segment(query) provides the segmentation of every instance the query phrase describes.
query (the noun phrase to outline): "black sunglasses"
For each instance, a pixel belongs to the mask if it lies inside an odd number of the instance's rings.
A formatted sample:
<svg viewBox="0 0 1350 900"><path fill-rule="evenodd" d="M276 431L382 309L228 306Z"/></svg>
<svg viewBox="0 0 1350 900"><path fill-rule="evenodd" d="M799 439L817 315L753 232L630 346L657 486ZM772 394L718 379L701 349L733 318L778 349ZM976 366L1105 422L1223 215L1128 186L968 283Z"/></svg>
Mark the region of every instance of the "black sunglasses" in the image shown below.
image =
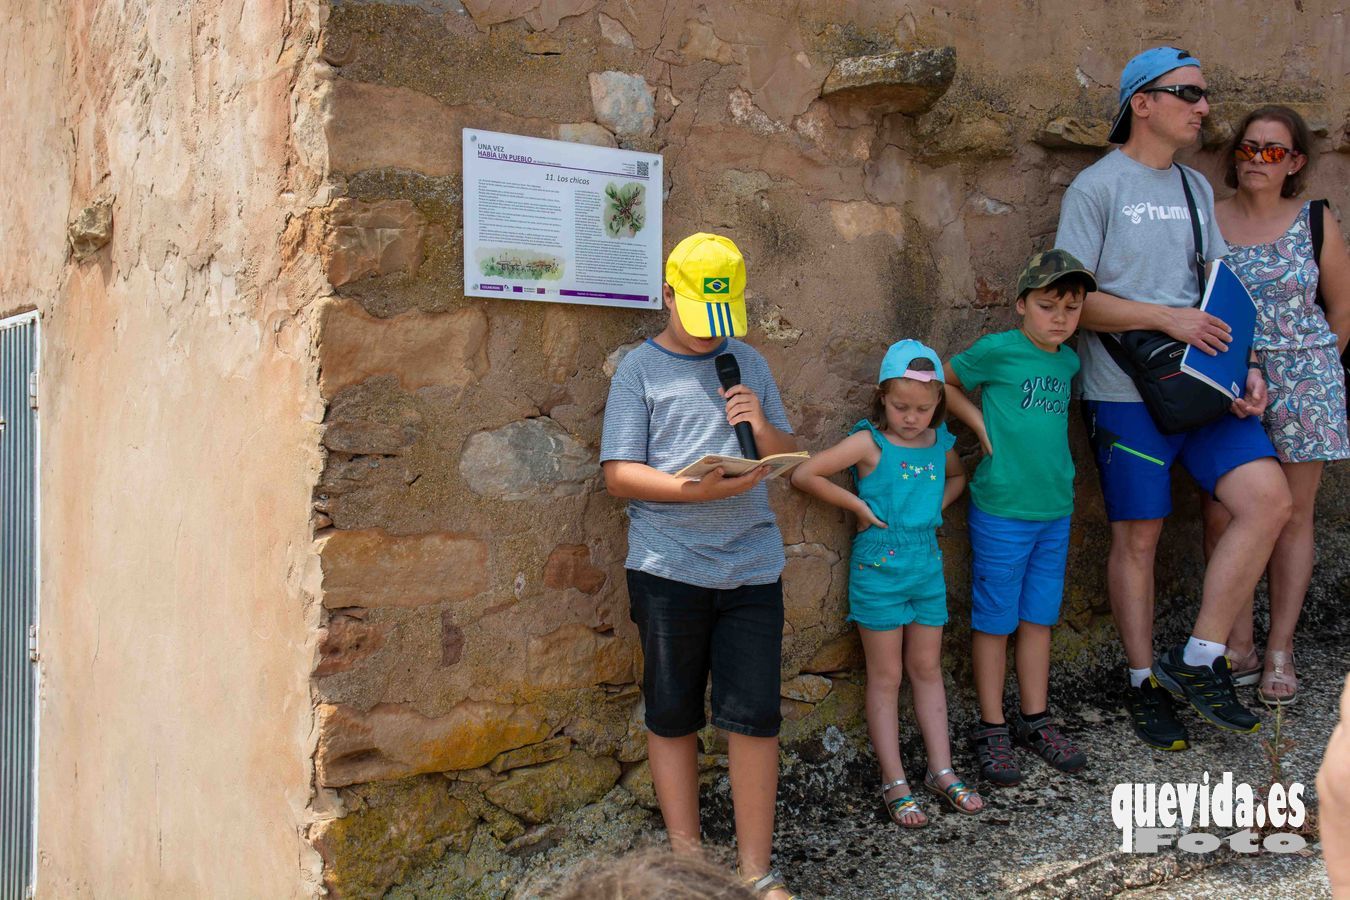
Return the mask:
<svg viewBox="0 0 1350 900"><path fill-rule="evenodd" d="M1146 93L1162 92L1171 94L1190 104L1194 104L1207 97L1210 93L1207 89L1191 84L1158 86L1141 89L1141 92Z"/></svg>

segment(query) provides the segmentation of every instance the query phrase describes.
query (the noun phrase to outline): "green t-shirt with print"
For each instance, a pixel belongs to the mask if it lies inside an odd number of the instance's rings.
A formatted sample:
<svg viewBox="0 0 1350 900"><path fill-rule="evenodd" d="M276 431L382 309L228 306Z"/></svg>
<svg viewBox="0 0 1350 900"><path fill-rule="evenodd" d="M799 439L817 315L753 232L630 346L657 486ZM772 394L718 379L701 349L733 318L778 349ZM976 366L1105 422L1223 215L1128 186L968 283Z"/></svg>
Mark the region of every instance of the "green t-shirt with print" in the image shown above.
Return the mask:
<svg viewBox="0 0 1350 900"><path fill-rule="evenodd" d="M970 486L972 500L983 512L1007 518L1046 522L1072 513L1074 468L1067 435L1071 380L1079 369L1079 358L1072 348L1061 345L1055 353L1038 347L1018 329L982 337L966 351L951 358L950 365L966 390L982 389L981 407L993 454L980 460Z"/></svg>

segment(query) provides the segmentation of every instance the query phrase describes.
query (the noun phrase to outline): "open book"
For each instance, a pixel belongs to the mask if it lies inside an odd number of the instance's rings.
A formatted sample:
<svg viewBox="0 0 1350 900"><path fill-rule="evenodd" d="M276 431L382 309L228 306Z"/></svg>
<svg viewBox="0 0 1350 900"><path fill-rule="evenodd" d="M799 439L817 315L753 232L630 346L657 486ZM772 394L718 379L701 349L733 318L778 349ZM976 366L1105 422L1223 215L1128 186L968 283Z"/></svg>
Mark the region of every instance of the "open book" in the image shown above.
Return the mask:
<svg viewBox="0 0 1350 900"><path fill-rule="evenodd" d="M685 467L675 474L680 477L699 478L716 468L721 467L725 476L737 476L748 472L760 466L766 466L770 468L767 478L771 479L788 472L797 465L810 457L809 453L805 451L776 454L757 460L751 460L739 457L716 455L707 455Z"/></svg>
<svg viewBox="0 0 1350 900"><path fill-rule="evenodd" d="M1224 262L1218 261L1212 267L1201 309L1221 319L1230 327L1232 340L1227 349L1213 356L1188 345L1182 359L1181 370L1208 384L1234 400L1243 395L1248 371L1247 363L1255 326L1256 308L1249 293L1238 276Z"/></svg>

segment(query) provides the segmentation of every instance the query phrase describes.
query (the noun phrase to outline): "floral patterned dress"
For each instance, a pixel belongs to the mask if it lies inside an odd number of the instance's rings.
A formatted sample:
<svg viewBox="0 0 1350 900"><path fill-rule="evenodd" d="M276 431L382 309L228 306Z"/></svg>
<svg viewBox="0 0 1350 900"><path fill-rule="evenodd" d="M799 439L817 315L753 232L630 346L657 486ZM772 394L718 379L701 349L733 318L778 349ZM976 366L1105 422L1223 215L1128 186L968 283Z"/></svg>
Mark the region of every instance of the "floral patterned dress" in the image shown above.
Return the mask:
<svg viewBox="0 0 1350 900"><path fill-rule="evenodd" d="M1337 348L1337 336L1332 333L1321 308L1315 303L1319 271L1313 255L1309 225L1310 206L1305 203L1289 229L1273 242L1248 246L1230 244L1226 261L1244 283L1257 305L1257 321L1253 344L1269 387L1270 400L1262 420L1282 462L1350 459L1350 442L1347 438L1346 386Z"/></svg>

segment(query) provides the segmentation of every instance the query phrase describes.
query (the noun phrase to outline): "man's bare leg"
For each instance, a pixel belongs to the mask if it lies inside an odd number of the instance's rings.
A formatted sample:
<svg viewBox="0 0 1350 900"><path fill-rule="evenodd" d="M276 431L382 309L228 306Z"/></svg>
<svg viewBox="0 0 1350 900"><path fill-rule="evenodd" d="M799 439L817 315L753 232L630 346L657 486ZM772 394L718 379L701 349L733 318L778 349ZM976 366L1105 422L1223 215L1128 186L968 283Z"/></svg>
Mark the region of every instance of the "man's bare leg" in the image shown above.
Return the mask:
<svg viewBox="0 0 1350 900"><path fill-rule="evenodd" d="M1253 598L1248 597L1238 613L1226 642L1227 654L1234 663L1251 655L1255 643L1253 613ZM1204 557L1207 565L1218 542L1231 520L1231 516L1221 502L1202 492L1202 506Z"/></svg>
<svg viewBox="0 0 1350 900"><path fill-rule="evenodd" d="M1111 543L1108 560L1108 590L1112 614L1122 642L1129 667L1136 669L1151 667L1153 659L1154 571L1157 545L1165 519L1116 521L1111 523Z"/></svg>
<svg viewBox="0 0 1350 900"><path fill-rule="evenodd" d="M1233 517L1216 544L1206 569L1200 608L1192 634L1198 639L1221 644L1226 641L1244 605L1248 603L1271 555L1276 541L1291 515L1292 503L1288 486L1277 460L1264 457L1245 464L1229 472L1218 481L1214 494Z"/></svg>

